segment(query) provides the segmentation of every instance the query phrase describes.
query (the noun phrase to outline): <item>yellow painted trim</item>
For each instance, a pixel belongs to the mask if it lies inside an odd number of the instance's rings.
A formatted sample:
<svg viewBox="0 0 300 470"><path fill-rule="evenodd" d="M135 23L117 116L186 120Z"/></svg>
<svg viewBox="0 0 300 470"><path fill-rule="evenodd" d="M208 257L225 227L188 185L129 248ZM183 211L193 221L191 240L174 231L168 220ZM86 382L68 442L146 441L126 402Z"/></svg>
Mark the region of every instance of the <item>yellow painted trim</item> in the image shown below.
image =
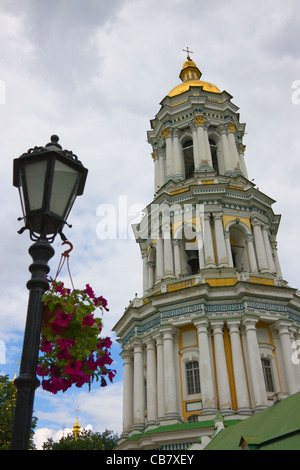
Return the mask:
<svg viewBox="0 0 300 470"><path fill-rule="evenodd" d="M223 331L224 345L226 361L228 374L229 384L230 388L231 400L233 410L237 410L238 407L237 402L234 374L232 355L232 351L230 338L229 331L227 327L224 327Z"/></svg>
<svg viewBox="0 0 300 470"><path fill-rule="evenodd" d="M223 225L224 229L226 228L227 224L233 220L236 220L237 218L243 223L251 230L250 220L246 218L237 217L235 216L223 215Z"/></svg>
<svg viewBox="0 0 300 470"><path fill-rule="evenodd" d="M249 276L249 281L253 283L257 283L265 285L274 285L274 279L269 279L252 276Z"/></svg>
<svg viewBox="0 0 300 470"><path fill-rule="evenodd" d="M187 288L192 287L195 285L195 279L191 279L189 280L183 281L175 284L171 284L167 286L167 291L170 292Z"/></svg>
<svg viewBox="0 0 300 470"><path fill-rule="evenodd" d="M174 195L179 194L186 192L190 190L190 187L189 187L187 188L186 188L170 192L170 195Z"/></svg>
<svg viewBox="0 0 300 470"><path fill-rule="evenodd" d="M218 385L216 369L215 352L214 340L214 336L212 335L211 339L212 349L212 353L213 367L215 380L216 392L216 402L218 409L219 407L219 402L218 389Z"/></svg>
<svg viewBox="0 0 300 470"><path fill-rule="evenodd" d="M188 331L195 331L197 334L197 330L196 327L192 324L188 324L180 328L178 347L179 349L179 358L180 380L181 395L182 409L182 417L183 415L185 421L187 421L188 417L196 414L200 415L200 411L196 411L187 412L186 409L186 403L189 402L187 403L199 402L199 399L183 400L183 385L182 374L181 359L182 353L180 352L184 349L183 344L182 337L182 333ZM198 336L196 333L196 343L193 345L187 347L199 347L198 340Z"/></svg>
<svg viewBox="0 0 300 470"><path fill-rule="evenodd" d="M206 181L201 181L201 184L214 184L214 180L208 180Z"/></svg>
<svg viewBox="0 0 300 470"><path fill-rule="evenodd" d="M244 189L243 188L231 185L227 186L231 189L234 189L244 191Z"/></svg>
<svg viewBox="0 0 300 470"><path fill-rule="evenodd" d="M239 281L235 278L228 278L212 279L208 279L209 278L205 279L206 284L207 283L211 286L215 287L216 286L232 286L234 285Z"/></svg>

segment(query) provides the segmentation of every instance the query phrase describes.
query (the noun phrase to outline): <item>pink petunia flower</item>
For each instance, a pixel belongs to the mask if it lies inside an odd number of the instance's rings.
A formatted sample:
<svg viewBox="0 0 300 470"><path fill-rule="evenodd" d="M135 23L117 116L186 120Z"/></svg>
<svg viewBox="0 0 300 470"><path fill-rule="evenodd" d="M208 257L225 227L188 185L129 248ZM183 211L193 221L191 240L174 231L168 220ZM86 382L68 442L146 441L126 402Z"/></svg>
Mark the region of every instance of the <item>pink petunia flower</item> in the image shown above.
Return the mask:
<svg viewBox="0 0 300 470"><path fill-rule="evenodd" d="M52 351L53 347L51 342L47 340L43 340L41 346L41 351L46 353L50 353Z"/></svg>
<svg viewBox="0 0 300 470"><path fill-rule="evenodd" d="M56 316L56 322L58 326L63 327L68 327L70 324L72 317L72 315L64 312L58 312Z"/></svg>
<svg viewBox="0 0 300 470"><path fill-rule="evenodd" d="M82 322L82 326L93 326L94 322L94 318L93 314L88 314L90 315L86 315L83 319Z"/></svg>

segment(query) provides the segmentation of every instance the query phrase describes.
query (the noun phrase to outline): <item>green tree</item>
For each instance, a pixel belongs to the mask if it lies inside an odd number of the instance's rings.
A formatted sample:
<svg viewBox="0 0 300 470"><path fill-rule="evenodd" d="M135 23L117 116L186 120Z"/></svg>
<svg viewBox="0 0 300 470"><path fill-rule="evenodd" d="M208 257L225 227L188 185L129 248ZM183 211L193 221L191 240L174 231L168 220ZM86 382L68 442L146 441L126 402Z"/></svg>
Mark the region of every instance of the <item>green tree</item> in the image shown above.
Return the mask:
<svg viewBox="0 0 300 470"><path fill-rule="evenodd" d="M13 421L15 408L16 396L16 388L13 381L9 381L8 375L3 375L5 376L0 376L0 450L7 450L10 448L10 444L12 433ZM33 417L32 421L30 442L29 449L35 450L36 448L33 442L33 438L34 430L36 426L37 422L37 418Z"/></svg>
<svg viewBox="0 0 300 470"><path fill-rule="evenodd" d="M48 439L43 445L43 450L111 450L117 445L118 439L118 435L109 430L105 430L103 433L93 432L89 430L84 430L78 435L76 439L72 433L67 435L66 437L62 437L59 442L54 442L52 438Z"/></svg>

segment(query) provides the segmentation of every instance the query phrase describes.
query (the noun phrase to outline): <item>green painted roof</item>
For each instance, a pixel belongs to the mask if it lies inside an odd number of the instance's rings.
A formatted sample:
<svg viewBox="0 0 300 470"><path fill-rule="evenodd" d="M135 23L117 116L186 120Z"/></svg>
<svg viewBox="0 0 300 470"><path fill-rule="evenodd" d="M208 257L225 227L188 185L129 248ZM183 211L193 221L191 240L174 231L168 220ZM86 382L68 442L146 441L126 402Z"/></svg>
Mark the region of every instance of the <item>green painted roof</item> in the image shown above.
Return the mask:
<svg viewBox="0 0 300 470"><path fill-rule="evenodd" d="M232 426L227 427L215 436L204 450L241 450L240 444L242 437L251 449L264 450L300 450L300 392L289 397L272 405L268 408Z"/></svg>
<svg viewBox="0 0 300 470"><path fill-rule="evenodd" d="M162 425L154 429L141 433L135 434L128 438L130 440L137 440L150 434L155 434L168 432L172 432L186 430L201 428L209 427L214 428L215 424L213 420L209 420L211 421L194 422L190 423L185 423L169 425Z"/></svg>

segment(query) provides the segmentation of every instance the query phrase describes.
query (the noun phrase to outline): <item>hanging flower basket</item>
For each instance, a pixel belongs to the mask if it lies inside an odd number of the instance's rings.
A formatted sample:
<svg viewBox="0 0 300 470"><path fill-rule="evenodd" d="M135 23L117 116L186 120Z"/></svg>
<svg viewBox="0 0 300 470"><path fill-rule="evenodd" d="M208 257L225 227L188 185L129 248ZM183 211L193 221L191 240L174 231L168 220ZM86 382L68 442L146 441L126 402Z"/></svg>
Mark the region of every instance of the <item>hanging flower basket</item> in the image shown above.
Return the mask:
<svg viewBox="0 0 300 470"><path fill-rule="evenodd" d="M90 384L95 380L100 382L101 386L107 386L106 377L112 382L117 371L108 369L112 362L110 354L111 338L99 338L102 328L102 319L95 316L94 311L99 308L103 314L103 309L107 310L107 302L102 296L96 297L92 288L87 284L85 290L69 289L65 288L63 282L51 280L50 288L44 295L42 299L44 306L44 316L42 325L40 355L37 374L42 377L42 388L55 394L59 391L65 391L73 385L81 387L85 384Z"/></svg>

